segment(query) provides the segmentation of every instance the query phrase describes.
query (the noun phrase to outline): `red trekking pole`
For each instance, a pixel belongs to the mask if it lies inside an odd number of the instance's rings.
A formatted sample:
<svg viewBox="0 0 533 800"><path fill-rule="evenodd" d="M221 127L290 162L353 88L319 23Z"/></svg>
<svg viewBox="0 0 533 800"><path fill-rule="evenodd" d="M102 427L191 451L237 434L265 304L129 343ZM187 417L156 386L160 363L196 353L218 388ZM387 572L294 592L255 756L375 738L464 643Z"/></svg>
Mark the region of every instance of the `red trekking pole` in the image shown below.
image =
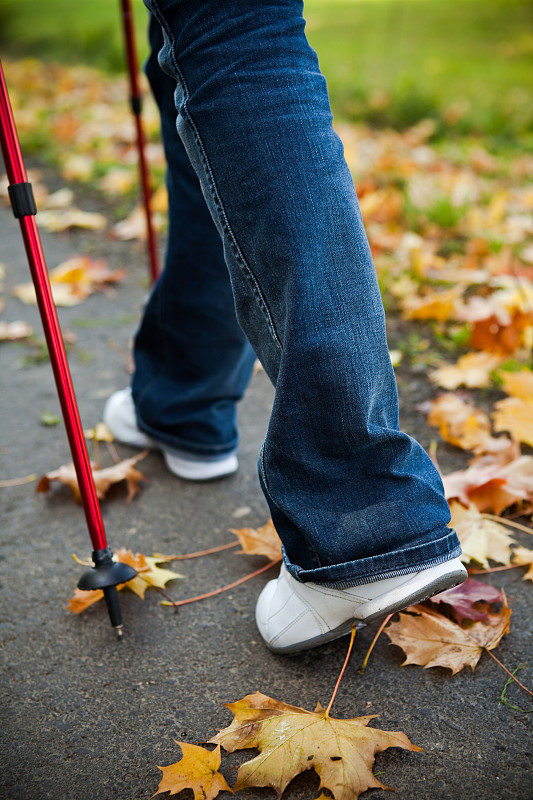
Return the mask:
<svg viewBox="0 0 533 800"><path fill-rule="evenodd" d="M137 50L134 32L134 19L130 0L121 0L122 8L122 17L131 94L130 100L135 122L140 176L147 228L147 243L151 278L153 284L157 280L159 273L158 267L156 239L152 223L151 206L151 194L148 169L145 154L145 138L142 121L142 96L139 85L138 76L139 72L138 65Z"/></svg>
<svg viewBox="0 0 533 800"><path fill-rule="evenodd" d="M122 621L116 586L134 578L137 572L130 566L113 560L113 554L107 544L106 537L73 387L39 234L35 220L36 208L31 184L27 179L2 67L0 60L0 142L9 183L8 191L14 215L19 221L36 295L74 465L93 549L93 567L81 577L77 587L84 590L103 589L112 625L118 636L122 636Z"/></svg>

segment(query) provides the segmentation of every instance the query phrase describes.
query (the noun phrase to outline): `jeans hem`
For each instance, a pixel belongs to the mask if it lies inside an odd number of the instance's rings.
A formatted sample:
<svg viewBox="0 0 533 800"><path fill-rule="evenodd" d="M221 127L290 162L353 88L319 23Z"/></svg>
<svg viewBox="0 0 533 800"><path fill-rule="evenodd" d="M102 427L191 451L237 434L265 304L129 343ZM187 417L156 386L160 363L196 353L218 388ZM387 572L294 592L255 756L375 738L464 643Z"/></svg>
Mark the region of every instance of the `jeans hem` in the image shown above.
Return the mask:
<svg viewBox="0 0 533 800"><path fill-rule="evenodd" d="M237 449L238 443L238 437L236 437L228 443L217 445L192 442L173 435L166 434L146 424L137 416L137 423L140 430L166 449L170 451L175 451L178 453L184 453L204 459L217 460L234 453Z"/></svg>
<svg viewBox="0 0 533 800"><path fill-rule="evenodd" d="M457 535L454 530L448 529L448 533L435 541L377 556L373 556L335 565L330 565L313 569L304 569L291 563L284 550L284 561L291 575L301 582L315 582L331 588L342 589L378 581L384 579L417 572L437 565L460 556L462 552Z"/></svg>

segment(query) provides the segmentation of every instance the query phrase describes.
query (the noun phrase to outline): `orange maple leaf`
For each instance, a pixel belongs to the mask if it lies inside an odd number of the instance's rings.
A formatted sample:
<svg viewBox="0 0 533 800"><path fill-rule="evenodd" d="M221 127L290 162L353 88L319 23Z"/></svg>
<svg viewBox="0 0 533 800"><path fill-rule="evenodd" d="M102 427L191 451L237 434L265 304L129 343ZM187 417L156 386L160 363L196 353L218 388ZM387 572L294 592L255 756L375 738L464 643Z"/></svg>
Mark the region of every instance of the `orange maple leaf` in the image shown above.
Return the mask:
<svg viewBox="0 0 533 800"><path fill-rule="evenodd" d="M465 450L471 450L476 453L496 453L508 449L512 442L506 437L495 438L491 436L491 426L489 416L454 394L448 393L442 395L432 402L428 420L429 424L438 427L441 435L446 441Z"/></svg>
<svg viewBox="0 0 533 800"><path fill-rule="evenodd" d="M166 767L157 767L163 772L163 776L156 792L152 796L168 791L172 795L186 789L192 789L194 793L194 800L213 800L222 791L232 792L223 775L218 771L221 761L220 745L213 752L204 748L175 740L182 750L184 756L180 761Z"/></svg>
<svg viewBox="0 0 533 800"><path fill-rule="evenodd" d="M234 791L254 786L270 786L280 798L291 779L303 771L314 769L320 777L320 788L328 788L337 800L355 800L363 792L372 787L387 789L372 772L375 754L393 746L413 751L421 751L401 732L388 732L366 727L374 715L347 720L333 719L319 704L314 712L280 702L261 693L257 692L227 706L234 714L234 721L212 739L211 743L221 744L228 752L246 748L258 748L261 754L240 766Z"/></svg>

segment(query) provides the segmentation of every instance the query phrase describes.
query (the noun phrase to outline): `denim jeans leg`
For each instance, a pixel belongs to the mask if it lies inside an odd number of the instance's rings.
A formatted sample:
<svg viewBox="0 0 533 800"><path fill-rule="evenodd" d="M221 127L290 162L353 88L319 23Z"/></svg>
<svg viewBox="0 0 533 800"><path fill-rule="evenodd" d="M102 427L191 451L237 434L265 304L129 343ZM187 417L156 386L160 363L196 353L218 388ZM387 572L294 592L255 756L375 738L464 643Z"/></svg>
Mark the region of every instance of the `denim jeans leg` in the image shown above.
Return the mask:
<svg viewBox="0 0 533 800"><path fill-rule="evenodd" d="M421 445L399 430L396 385L387 347L382 303L355 192L339 138L334 132L326 85L315 54L306 41L301 0L282 0L274 4L258 0L144 0L161 24L165 39L158 61L175 82L178 130L224 244L225 259L231 274L238 319L277 390L259 466L261 483L283 545L287 566L295 578L343 587L419 570L457 556L461 552L456 534L447 527L449 512L439 475Z"/></svg>
<svg viewBox="0 0 533 800"><path fill-rule="evenodd" d="M241 398L248 383L256 357L236 319L233 294L220 238L204 200L198 180L176 130L176 115L173 97L176 83L162 71L157 62L157 54L163 43L160 25L153 18L149 26L152 53L147 62L146 71L161 114L162 133L168 167L167 178L169 193L169 228L165 267L150 296L134 345L135 371L132 384L132 392L140 429L171 447L204 457L223 456L237 447L236 403Z"/></svg>

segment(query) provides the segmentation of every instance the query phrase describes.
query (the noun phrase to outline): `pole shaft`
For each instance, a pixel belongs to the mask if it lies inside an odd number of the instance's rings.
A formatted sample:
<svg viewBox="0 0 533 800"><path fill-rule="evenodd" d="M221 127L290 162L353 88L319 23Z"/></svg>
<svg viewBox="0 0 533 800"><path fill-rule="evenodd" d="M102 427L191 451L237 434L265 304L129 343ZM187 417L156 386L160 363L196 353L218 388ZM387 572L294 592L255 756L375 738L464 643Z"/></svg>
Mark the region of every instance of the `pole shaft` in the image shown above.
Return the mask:
<svg viewBox="0 0 533 800"><path fill-rule="evenodd" d="M151 209L151 193L148 167L145 152L145 137L141 113L141 94L138 77L139 72L134 27L133 13L130 0L121 0L123 25L133 113L134 114L139 161L139 170L146 221L147 235L147 243L150 271L152 282L157 280L159 272L158 267L157 246L155 234L153 227Z"/></svg>
<svg viewBox="0 0 533 800"><path fill-rule="evenodd" d="M57 389L88 527L94 551L107 547L106 537L75 396L56 310L53 298L38 229L33 214L18 218L34 286ZM27 183L27 176L21 152L2 67L0 60L0 139L9 184Z"/></svg>

